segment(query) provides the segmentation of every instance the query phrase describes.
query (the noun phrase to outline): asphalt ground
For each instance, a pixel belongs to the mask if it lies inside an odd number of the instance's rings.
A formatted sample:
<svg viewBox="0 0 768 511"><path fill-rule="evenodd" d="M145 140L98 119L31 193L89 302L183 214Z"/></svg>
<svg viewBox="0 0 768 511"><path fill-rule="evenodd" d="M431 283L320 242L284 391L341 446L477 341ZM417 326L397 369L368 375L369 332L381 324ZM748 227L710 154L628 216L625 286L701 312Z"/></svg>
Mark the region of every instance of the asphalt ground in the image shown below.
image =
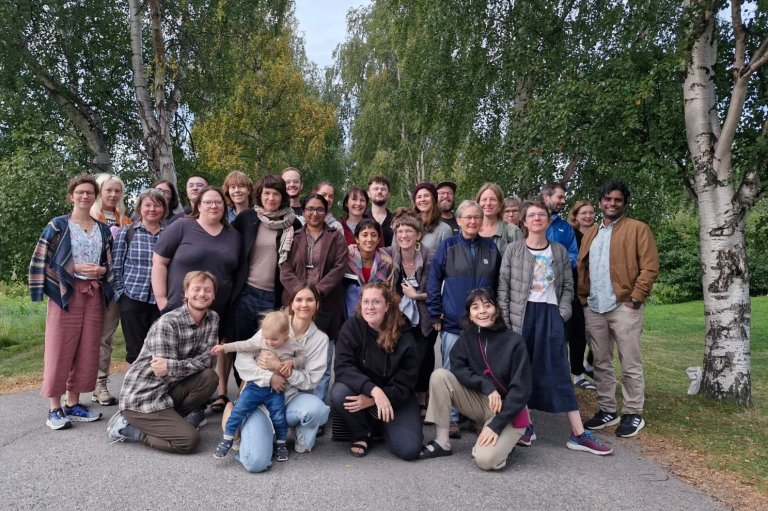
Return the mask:
<svg viewBox="0 0 768 511"><path fill-rule="evenodd" d="M531 448L519 447L513 451L504 470L497 472L481 472L469 456L476 436L468 432L453 442L454 456L425 461L403 462L388 452L384 444L374 444L365 458L351 458L347 443L332 442L329 433L320 439L312 453L299 455L291 449L288 463L274 463L269 471L258 474L247 473L231 454L224 460L215 460L212 453L220 438L219 415L209 416L209 424L201 429L202 441L197 453L185 456L163 453L135 443L110 443L105 435L106 423L117 407L91 406L105 415L102 420L91 423L75 423L69 430L52 431L45 425L47 402L36 390L0 396L0 510L73 510L77 509L154 510L234 509L239 510L437 510L468 509L613 511L618 510L704 510L727 509L706 494L678 480L664 468L627 448L635 440L597 434L614 448L614 455L601 457L565 449L568 431L566 416L532 412L538 437ZM109 388L117 393L123 375L113 375ZM425 425L425 440L433 439L435 428ZM85 404L91 395L82 395Z"/></svg>

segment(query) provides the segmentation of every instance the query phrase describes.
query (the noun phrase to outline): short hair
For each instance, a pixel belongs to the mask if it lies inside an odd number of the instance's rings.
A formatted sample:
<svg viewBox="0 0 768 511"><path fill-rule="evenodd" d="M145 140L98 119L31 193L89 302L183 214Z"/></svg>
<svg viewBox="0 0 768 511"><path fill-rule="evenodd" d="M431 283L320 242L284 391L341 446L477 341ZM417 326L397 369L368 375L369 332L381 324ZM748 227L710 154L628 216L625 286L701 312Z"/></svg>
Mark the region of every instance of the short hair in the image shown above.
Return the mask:
<svg viewBox="0 0 768 511"><path fill-rule="evenodd" d="M521 228L524 238L527 238L528 234L528 228L524 225L527 213L530 208L534 207L542 209L547 213L547 222L549 222L549 209L541 198L537 198L535 199L527 200L522 203L521 210L521 221L523 224Z"/></svg>
<svg viewBox="0 0 768 511"><path fill-rule="evenodd" d="M522 204L522 202L518 197L514 196L510 196L510 197L505 198L503 204L503 209L505 209L511 207L515 207L520 208Z"/></svg>
<svg viewBox="0 0 768 511"><path fill-rule="evenodd" d="M178 192L176 188L172 182L167 180L159 180L152 183L152 188L157 188L158 185L162 184L166 184L169 186L171 193L171 198L168 202L168 213L174 212L179 205L179 197Z"/></svg>
<svg viewBox="0 0 768 511"><path fill-rule="evenodd" d="M561 189L564 193L567 192L566 187L562 184L558 182L552 182L546 184L542 187L540 195L542 196L551 196L555 194L556 190Z"/></svg>
<svg viewBox="0 0 768 511"><path fill-rule="evenodd" d="M196 178L201 179L206 183L206 186L209 182L208 179L201 175L197 174L191 174L193 175L189 175L186 182L188 183L192 178Z"/></svg>
<svg viewBox="0 0 768 511"><path fill-rule="evenodd" d="M289 167L284 168L281 172L281 176L285 173L289 171L294 171L298 173L299 175L299 179L302 179L302 175L298 168L292 167L289 166Z"/></svg>
<svg viewBox="0 0 768 511"><path fill-rule="evenodd" d="M192 205L192 209L190 213L187 217L190 218L198 219L200 215L200 209L203 195L209 191L213 191L219 194L224 204L226 204L225 196L221 189L212 185L208 185L201 190L197 200ZM230 226L229 222L228 222L226 210L223 209L221 223L226 227Z"/></svg>
<svg viewBox="0 0 768 511"><path fill-rule="evenodd" d="M481 218L483 217L483 210L476 201L470 200L465 200L461 202L456 211L456 218L461 217L461 216L465 210L471 207L477 208L479 210Z"/></svg>
<svg viewBox="0 0 768 511"><path fill-rule="evenodd" d="M186 274L183 281L183 291L185 295L193 281L203 281L207 280L211 281L213 286L214 296L216 293L218 288L218 284L215 276L211 272L207 271L195 270L196 271L191 271ZM185 302L186 304L186 297Z"/></svg>
<svg viewBox="0 0 768 511"><path fill-rule="evenodd" d="M141 193L136 200L135 213L136 217L140 222L142 220L141 207L145 200L153 201L159 204L163 207L163 213L162 218L166 217L168 213L168 204L163 194L160 190L153 188L148 188L141 192Z"/></svg>
<svg viewBox="0 0 768 511"><path fill-rule="evenodd" d="M328 211L328 203L324 196L316 193L311 193L302 199L301 204L302 209L305 209L308 202L315 199L320 200L326 210L326 214Z"/></svg>
<svg viewBox="0 0 768 511"><path fill-rule="evenodd" d="M371 228L376 231L380 239L383 237L381 225L373 218L363 218L356 226L354 232L354 236L356 240L360 233L365 229Z"/></svg>
<svg viewBox="0 0 768 511"><path fill-rule="evenodd" d="M389 181L385 176L378 175L370 178L367 184L368 189L371 185L375 183L386 185L388 189L391 188Z"/></svg>
<svg viewBox="0 0 768 511"><path fill-rule="evenodd" d="M570 210L568 214L567 220L575 230L578 230L580 227L578 222L576 218L581 208L588 205L593 206L594 210L594 205L589 201L585 200L581 200L576 202Z"/></svg>
<svg viewBox="0 0 768 511"><path fill-rule="evenodd" d="M328 181L321 181L312 186L311 191L313 193L318 193L320 188L324 186L329 186L333 189L335 194L336 189L335 185L334 185Z"/></svg>
<svg viewBox="0 0 768 511"><path fill-rule="evenodd" d="M96 181L98 185L99 189L96 200L91 209L92 213L96 216L101 213L102 207L103 194L101 192L102 189L108 182L113 181L119 184L122 192L120 199L116 205L115 208L120 215L125 214L125 202L124 204L125 187L124 182L116 175L108 173L101 173L96 176Z"/></svg>
<svg viewBox="0 0 768 511"><path fill-rule="evenodd" d="M370 202L370 200L366 190L359 186L353 186L347 190L342 202L342 208L345 213L349 213L348 206L348 200L354 195L362 195L364 198L367 206Z"/></svg>
<svg viewBox="0 0 768 511"><path fill-rule="evenodd" d="M229 206L234 205L229 194L229 186L245 186L249 188L248 197L248 206L249 208L253 206L253 193L254 187L251 178L243 172L239 171L231 171L226 177L222 185L222 189L224 192L226 204Z"/></svg>
<svg viewBox="0 0 768 511"><path fill-rule="evenodd" d="M413 228L418 233L423 233L423 224L416 214L409 208L400 207L396 209L393 215L391 226L394 233L401 226L407 226Z"/></svg>
<svg viewBox="0 0 768 511"><path fill-rule="evenodd" d="M630 192L628 188L624 182L616 178L612 178L603 185L598 189L598 197L601 199L605 198L608 194L612 192L617 190L621 192L624 198L625 204L628 204L630 196Z"/></svg>
<svg viewBox="0 0 768 511"><path fill-rule="evenodd" d="M502 190L496 183L486 182L479 189L476 195L475 201L479 204L481 195L486 191L489 190L495 195L499 204L499 208L500 210L497 216L497 220L501 220L503 209L504 195Z"/></svg>
<svg viewBox="0 0 768 511"><path fill-rule="evenodd" d="M271 311L264 315L261 321L260 328L262 332L262 335L274 336L282 334L288 335L290 331L290 322L288 314L283 311Z"/></svg>
<svg viewBox="0 0 768 511"><path fill-rule="evenodd" d="M465 302L465 312L462 321L462 325L465 329L473 325L469 316L470 309L472 305L476 300L487 301L493 305L496 311L496 316L493 327L498 328L503 328L505 327L500 308L495 299L492 291L487 288L480 288L470 291Z"/></svg>
<svg viewBox="0 0 768 511"><path fill-rule="evenodd" d="M263 207L261 196L265 188L273 189L279 192L281 196L280 209L288 207L290 199L287 190L285 181L279 176L271 174L268 174L259 179L253 192L253 199L255 204L260 207Z"/></svg>
<svg viewBox="0 0 768 511"><path fill-rule="evenodd" d="M98 197L99 193L99 186L96 180L92 175L86 174L80 174L68 180L67 189L67 194L72 195L76 187L82 184L90 184L93 186L96 197Z"/></svg>

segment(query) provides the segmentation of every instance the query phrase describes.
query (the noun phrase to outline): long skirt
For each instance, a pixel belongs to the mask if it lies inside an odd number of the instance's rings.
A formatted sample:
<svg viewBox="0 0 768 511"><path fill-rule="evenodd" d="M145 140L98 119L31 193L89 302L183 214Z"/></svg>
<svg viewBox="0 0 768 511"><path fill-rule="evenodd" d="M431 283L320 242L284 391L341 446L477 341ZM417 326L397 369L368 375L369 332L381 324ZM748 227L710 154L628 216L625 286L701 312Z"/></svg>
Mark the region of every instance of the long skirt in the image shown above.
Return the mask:
<svg viewBox="0 0 768 511"><path fill-rule="evenodd" d="M526 308L522 334L525 339L532 368L532 393L528 403L529 408L552 413L557 413L578 410L578 404L570 375L565 334L564 323L557 306L548 303L528 302Z"/></svg>

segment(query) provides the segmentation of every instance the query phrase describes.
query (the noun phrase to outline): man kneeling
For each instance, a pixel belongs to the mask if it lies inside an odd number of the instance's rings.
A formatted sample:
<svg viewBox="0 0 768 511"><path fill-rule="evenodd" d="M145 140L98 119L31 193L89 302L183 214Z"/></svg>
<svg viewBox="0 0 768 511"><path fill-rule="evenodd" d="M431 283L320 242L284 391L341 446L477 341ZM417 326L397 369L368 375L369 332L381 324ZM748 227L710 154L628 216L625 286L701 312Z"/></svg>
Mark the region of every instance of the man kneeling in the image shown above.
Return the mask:
<svg viewBox="0 0 768 511"><path fill-rule="evenodd" d="M217 313L209 309L214 300L217 284L214 276L210 272L194 271L186 274L184 281L184 305L160 317L150 329L141 352L126 374L120 394L120 411L111 418L106 431L109 438L115 441L133 440L160 450L184 454L194 451L201 441L198 429L205 419L204 410L208 400L217 387L218 376L211 368L212 363L211 350L218 340L219 318Z"/></svg>

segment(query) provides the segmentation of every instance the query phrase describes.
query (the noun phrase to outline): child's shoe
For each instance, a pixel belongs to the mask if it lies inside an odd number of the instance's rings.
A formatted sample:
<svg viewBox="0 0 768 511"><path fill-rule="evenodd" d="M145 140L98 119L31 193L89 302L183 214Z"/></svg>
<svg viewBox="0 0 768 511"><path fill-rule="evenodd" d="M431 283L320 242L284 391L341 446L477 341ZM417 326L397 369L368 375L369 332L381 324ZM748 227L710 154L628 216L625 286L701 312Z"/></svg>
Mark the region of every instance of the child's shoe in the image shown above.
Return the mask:
<svg viewBox="0 0 768 511"><path fill-rule="evenodd" d="M276 443L276 461L281 462L288 461L288 450L285 441Z"/></svg>
<svg viewBox="0 0 768 511"><path fill-rule="evenodd" d="M228 453L232 446L233 442L232 440L222 439L215 449L214 456L217 459L222 459L226 457Z"/></svg>

